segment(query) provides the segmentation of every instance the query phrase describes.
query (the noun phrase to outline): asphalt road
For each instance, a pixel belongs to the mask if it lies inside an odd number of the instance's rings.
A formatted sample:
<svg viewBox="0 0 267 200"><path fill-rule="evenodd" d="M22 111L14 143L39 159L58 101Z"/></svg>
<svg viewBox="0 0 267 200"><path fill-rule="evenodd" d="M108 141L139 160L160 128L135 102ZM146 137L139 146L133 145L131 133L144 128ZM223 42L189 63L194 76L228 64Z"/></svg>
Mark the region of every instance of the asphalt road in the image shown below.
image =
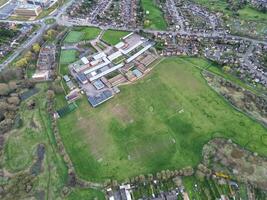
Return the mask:
<svg viewBox="0 0 267 200"><path fill-rule="evenodd" d="M12 55L11 55L1 64L0 65L0 71L1 71L16 59L23 51L31 46L38 41L38 39L52 26L45 23L45 20L54 18L57 21L66 10L75 0L72 0L65 4L57 10L50 16L45 17L41 19L32 21L26 21L6 20L0 20L0 22L7 22L21 24L30 24L39 25L41 26L39 30L32 33L33 34L29 36L29 39L24 42L14 51Z"/></svg>

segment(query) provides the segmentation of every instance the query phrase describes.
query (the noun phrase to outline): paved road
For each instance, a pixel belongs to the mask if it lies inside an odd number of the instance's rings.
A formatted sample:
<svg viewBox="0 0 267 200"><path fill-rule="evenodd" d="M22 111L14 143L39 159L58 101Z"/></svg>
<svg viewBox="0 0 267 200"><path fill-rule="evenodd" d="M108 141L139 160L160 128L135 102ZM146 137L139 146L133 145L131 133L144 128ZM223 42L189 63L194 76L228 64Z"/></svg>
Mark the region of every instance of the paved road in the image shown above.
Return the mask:
<svg viewBox="0 0 267 200"><path fill-rule="evenodd" d="M15 50L13 54L6 59L0 66L0 71L1 71L13 61L18 56L26 49L33 45L34 43L38 41L38 40L49 27L49 26L43 23L38 31L33 33L30 37L29 35L29 39L27 40Z"/></svg>
<svg viewBox="0 0 267 200"><path fill-rule="evenodd" d="M197 32L183 31L185 30L179 31L166 31L154 30L144 29L134 28L122 27L104 26L100 26L97 24L93 24L89 22L84 19L69 19L66 17L64 18L58 18L57 23L64 26L89 26L98 27L105 30L108 29L122 30L129 31L139 31L141 30L147 33L162 33L160 34L166 33L174 35L178 34L187 35L189 36L192 35L200 37L218 37L222 38L225 37L229 38L240 39L252 42L254 45L257 44L263 44L267 45L267 41L264 41L250 38L233 35L222 32L214 31L206 33L201 32L195 33Z"/></svg>
<svg viewBox="0 0 267 200"><path fill-rule="evenodd" d="M40 37L52 26L50 25L45 24L45 20L50 19L54 19L57 21L66 10L75 0L72 0L65 4L50 16L37 20L31 21L26 21L6 20L0 20L0 22L7 22L21 24L30 24L39 25L41 26L39 30L31 35L30 35L28 40L27 40L18 47L11 56L10 56L1 64L0 65L0 71L1 71L11 63L15 60L15 58L19 56L23 51L31 46L36 42L37 42Z"/></svg>

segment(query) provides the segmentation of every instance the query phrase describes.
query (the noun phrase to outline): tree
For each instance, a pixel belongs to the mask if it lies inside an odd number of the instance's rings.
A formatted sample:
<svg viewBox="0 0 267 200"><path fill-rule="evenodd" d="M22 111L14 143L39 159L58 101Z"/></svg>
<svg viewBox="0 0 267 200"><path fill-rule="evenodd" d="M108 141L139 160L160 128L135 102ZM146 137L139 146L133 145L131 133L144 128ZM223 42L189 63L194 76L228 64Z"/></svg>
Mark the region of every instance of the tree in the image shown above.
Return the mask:
<svg viewBox="0 0 267 200"><path fill-rule="evenodd" d="M24 57L29 61L32 59L32 53L33 52L29 51L25 53Z"/></svg>
<svg viewBox="0 0 267 200"><path fill-rule="evenodd" d="M9 97L7 100L8 103L11 104L15 105L19 105L20 101L20 99L19 98L14 96L15 97Z"/></svg>
<svg viewBox="0 0 267 200"><path fill-rule="evenodd" d="M15 66L19 68L26 67L28 64L27 58L22 58L16 62L15 65Z"/></svg>
<svg viewBox="0 0 267 200"><path fill-rule="evenodd" d="M10 90L13 91L17 89L18 88L17 83L16 81L10 81L8 84Z"/></svg>
<svg viewBox="0 0 267 200"><path fill-rule="evenodd" d="M49 30L48 30L44 36L44 39L47 40L52 40L55 34L55 30L51 29Z"/></svg>
<svg viewBox="0 0 267 200"><path fill-rule="evenodd" d="M38 54L40 50L41 47L40 47L39 43L34 43L36 44L33 44L32 48L34 52L34 53Z"/></svg>
<svg viewBox="0 0 267 200"><path fill-rule="evenodd" d="M223 67L223 71L228 73L231 69L231 67L226 65Z"/></svg>
<svg viewBox="0 0 267 200"><path fill-rule="evenodd" d="M48 90L47 93L47 99L51 101L55 96L55 94L53 90Z"/></svg>
<svg viewBox="0 0 267 200"><path fill-rule="evenodd" d="M8 85L4 83L0 83L0 95L7 95L10 91L9 86Z"/></svg>

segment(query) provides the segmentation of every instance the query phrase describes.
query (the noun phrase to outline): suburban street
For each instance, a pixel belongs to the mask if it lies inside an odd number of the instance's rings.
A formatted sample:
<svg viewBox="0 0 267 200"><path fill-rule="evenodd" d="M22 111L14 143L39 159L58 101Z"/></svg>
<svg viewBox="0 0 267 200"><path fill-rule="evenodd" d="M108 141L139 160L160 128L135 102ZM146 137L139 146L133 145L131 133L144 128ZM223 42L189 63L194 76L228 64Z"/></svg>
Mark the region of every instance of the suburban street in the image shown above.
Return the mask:
<svg viewBox="0 0 267 200"><path fill-rule="evenodd" d="M100 26L96 24L91 23L92 20L81 19L79 18L74 19L70 19L64 15L67 8L73 4L74 0L71 0L52 14L41 19L30 21L6 20L0 20L0 22L7 22L21 24L33 24L41 26L39 30L31 35L27 41L20 45L12 55L8 57L6 61L0 65L0 72L11 63L18 56L23 52L23 50L29 47L35 43L52 25L46 25L45 22L48 19L55 19L57 24L70 27L75 26L89 26L101 28L103 30L112 29L116 30L133 31L139 31L141 30L147 33L160 34L170 34L175 35L179 34L187 36L194 36L208 38L216 37L223 38L229 38L240 39L251 42L253 46L258 44L262 44L267 45L267 41L263 41L250 38L243 37L229 34L223 32L219 32L215 30L207 33L199 32L192 32L184 30L183 26L181 24L181 29L177 31L168 31L155 30L135 28L122 27L106 26ZM93 13L97 13L98 7ZM177 9L175 13L178 15ZM171 0L170 3L174 3Z"/></svg>

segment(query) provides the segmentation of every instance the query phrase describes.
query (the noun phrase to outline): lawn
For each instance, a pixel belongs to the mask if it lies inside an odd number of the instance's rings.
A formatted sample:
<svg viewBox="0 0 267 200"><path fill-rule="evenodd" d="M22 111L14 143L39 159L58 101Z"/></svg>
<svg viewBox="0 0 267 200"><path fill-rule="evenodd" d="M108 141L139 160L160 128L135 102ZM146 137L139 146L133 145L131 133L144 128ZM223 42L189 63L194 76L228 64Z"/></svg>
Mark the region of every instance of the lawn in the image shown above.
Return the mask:
<svg viewBox="0 0 267 200"><path fill-rule="evenodd" d="M79 200L86 199L91 200L95 199L100 200L105 200L105 198L104 194L100 191L95 190L91 189L75 189L74 191L70 193L70 194L67 198L67 200Z"/></svg>
<svg viewBox="0 0 267 200"><path fill-rule="evenodd" d="M72 31L69 32L64 41L66 43L76 43L85 40L91 40L95 39L100 33L102 31L98 28L94 27L74 27Z"/></svg>
<svg viewBox="0 0 267 200"><path fill-rule="evenodd" d="M68 64L73 62L76 61L77 55L77 51L75 50L63 50L61 51L60 60L60 64Z"/></svg>
<svg viewBox="0 0 267 200"><path fill-rule="evenodd" d="M214 137L222 137L229 138L249 149L263 155L267 155L267 148L261 140L262 136L267 134L267 130L259 124L233 108L212 90L208 86L202 76L200 70L193 65L198 64L201 68L205 68L211 64L198 58L187 58L187 62L182 58L167 58L154 68L150 75L139 81L135 84L121 87L121 93L106 103L95 109L91 108L86 99L78 101L79 108L73 113L58 121L58 126L65 146L73 162L77 172L82 178L101 182L107 178L115 178L120 180L140 174L154 173L164 169L175 169L190 165L195 167L201 159L201 151L204 144Z"/></svg>
<svg viewBox="0 0 267 200"><path fill-rule="evenodd" d="M101 39L105 42L111 45L115 45L120 42L121 38L122 38L130 33L125 31L110 30L106 30Z"/></svg>
<svg viewBox="0 0 267 200"><path fill-rule="evenodd" d="M144 27L149 29L166 30L167 26L167 25L164 19L163 13L158 6L157 6L155 1L153 0L141 0L141 4L145 13L145 20ZM149 12L148 14L146 13Z"/></svg>
<svg viewBox="0 0 267 200"><path fill-rule="evenodd" d="M80 42L83 38L83 34L85 33L78 31L70 31L66 37L64 41L66 43L75 43Z"/></svg>
<svg viewBox="0 0 267 200"><path fill-rule="evenodd" d="M101 30L99 28L93 27L85 27L87 28L83 28L82 31L84 34L83 39L86 40L90 40L94 39L100 34Z"/></svg>

